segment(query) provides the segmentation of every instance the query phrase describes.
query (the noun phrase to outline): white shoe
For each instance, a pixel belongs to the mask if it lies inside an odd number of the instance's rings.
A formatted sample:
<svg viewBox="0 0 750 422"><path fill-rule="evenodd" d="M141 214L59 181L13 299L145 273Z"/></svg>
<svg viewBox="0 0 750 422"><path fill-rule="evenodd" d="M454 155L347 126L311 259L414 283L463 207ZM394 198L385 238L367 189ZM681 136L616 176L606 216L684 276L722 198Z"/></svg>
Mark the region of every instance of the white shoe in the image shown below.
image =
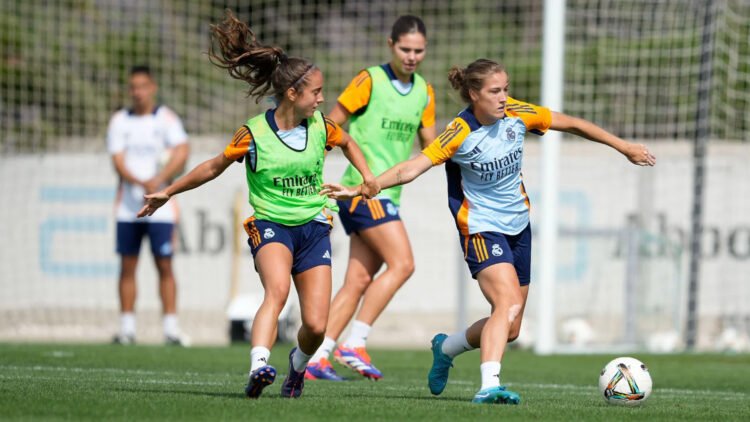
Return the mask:
<svg viewBox="0 0 750 422"><path fill-rule="evenodd" d="M190 347L192 343L190 337L181 333L176 336L169 335L165 335L165 344L167 345L185 347Z"/></svg>
<svg viewBox="0 0 750 422"><path fill-rule="evenodd" d="M113 337L112 342L113 344L126 345L133 345L136 343L135 338L135 336L131 334L130 335L126 334L118 333Z"/></svg>

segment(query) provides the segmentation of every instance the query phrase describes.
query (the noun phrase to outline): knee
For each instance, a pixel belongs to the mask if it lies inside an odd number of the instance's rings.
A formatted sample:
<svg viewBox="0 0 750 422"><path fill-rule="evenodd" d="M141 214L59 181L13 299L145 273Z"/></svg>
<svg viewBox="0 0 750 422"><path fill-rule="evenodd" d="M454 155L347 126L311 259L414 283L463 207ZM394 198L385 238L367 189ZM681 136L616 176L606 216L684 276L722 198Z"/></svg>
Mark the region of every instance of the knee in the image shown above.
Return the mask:
<svg viewBox="0 0 750 422"><path fill-rule="evenodd" d="M347 274L346 280L345 287L350 289L359 294L362 295L372 281L372 276L365 271L354 271Z"/></svg>
<svg viewBox="0 0 750 422"><path fill-rule="evenodd" d="M173 277L173 271L172 262L170 258L157 258L156 266L159 277L160 277L160 281L164 282L165 280Z"/></svg>
<svg viewBox="0 0 750 422"><path fill-rule="evenodd" d="M286 303L288 297L289 291L288 289L278 288L271 288L265 290L263 302L267 304L276 307L280 310L283 308Z"/></svg>
<svg viewBox="0 0 750 422"><path fill-rule="evenodd" d="M310 336L321 339L325 336L327 321L323 318L314 317L307 320L303 322L304 327Z"/></svg>
<svg viewBox="0 0 750 422"><path fill-rule="evenodd" d="M414 273L415 267L414 261L412 257L408 256L409 257L400 258L392 262L388 263L388 267L398 275L398 278L404 281L410 277Z"/></svg>

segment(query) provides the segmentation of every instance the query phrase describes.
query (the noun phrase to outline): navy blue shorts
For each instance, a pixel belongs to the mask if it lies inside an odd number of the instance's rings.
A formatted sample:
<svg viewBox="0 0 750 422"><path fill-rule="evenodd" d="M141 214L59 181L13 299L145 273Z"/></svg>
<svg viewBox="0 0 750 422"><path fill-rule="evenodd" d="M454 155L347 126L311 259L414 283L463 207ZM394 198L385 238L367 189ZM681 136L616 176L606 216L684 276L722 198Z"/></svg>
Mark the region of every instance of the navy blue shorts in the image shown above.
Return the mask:
<svg viewBox="0 0 750 422"><path fill-rule="evenodd" d="M330 237L331 225L317 221L311 221L299 226L288 226L266 220L261 220L250 217L244 222L244 227L249 237L248 244L254 257L263 246L275 242L284 244L291 252L293 257L292 276L317 266L324 265L331 266L331 246Z"/></svg>
<svg viewBox="0 0 750 422"><path fill-rule="evenodd" d="M400 220L398 208L390 199L384 198L375 198L365 201L360 196L347 201L337 201L339 208L339 215L344 229L347 235L388 222Z"/></svg>
<svg viewBox="0 0 750 422"><path fill-rule="evenodd" d="M139 255L141 245L144 235L148 235L152 252L155 257L171 257L173 254L173 246L174 224L170 223L152 222L117 222L116 245L116 252L125 256L135 256Z"/></svg>
<svg viewBox="0 0 750 422"><path fill-rule="evenodd" d="M476 279L479 272L488 266L499 263L509 263L514 266L521 286L530 284L532 234L530 224L523 231L516 235L507 235L497 232L481 232L467 236L461 235L461 243L465 258L473 278Z"/></svg>

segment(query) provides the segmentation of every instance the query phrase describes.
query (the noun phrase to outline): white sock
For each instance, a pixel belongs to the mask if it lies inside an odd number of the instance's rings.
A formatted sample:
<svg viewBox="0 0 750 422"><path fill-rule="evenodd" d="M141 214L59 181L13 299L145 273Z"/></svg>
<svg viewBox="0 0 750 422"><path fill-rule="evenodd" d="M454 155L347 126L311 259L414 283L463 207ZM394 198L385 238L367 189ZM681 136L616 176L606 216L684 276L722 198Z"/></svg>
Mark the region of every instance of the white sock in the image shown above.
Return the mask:
<svg viewBox="0 0 750 422"><path fill-rule="evenodd" d="M442 352L452 358L464 352L469 351L475 349L468 342L465 331L461 331L453 334L447 337L444 341L441 348Z"/></svg>
<svg viewBox="0 0 750 422"><path fill-rule="evenodd" d="M496 361L489 361L481 364L480 367L482 383L480 390L500 386L500 379L501 363Z"/></svg>
<svg viewBox="0 0 750 422"><path fill-rule="evenodd" d="M366 346L366 341L368 336L371 329L371 326L355 319L352 323L349 335L344 344L347 348L362 348Z"/></svg>
<svg viewBox="0 0 750 422"><path fill-rule="evenodd" d="M257 346L251 349L251 373L259 368L267 365L270 357L270 351L267 347Z"/></svg>
<svg viewBox="0 0 750 422"><path fill-rule="evenodd" d="M336 340L329 337L325 337L323 342L316 352L310 360L310 363L317 363L324 359L328 359L331 353L336 346Z"/></svg>
<svg viewBox="0 0 750 422"><path fill-rule="evenodd" d="M165 314L163 317L163 329L165 336L176 338L179 337L180 333L177 316L176 314Z"/></svg>
<svg viewBox="0 0 750 422"><path fill-rule="evenodd" d="M127 336L135 336L136 330L136 323L135 314L131 312L122 313L120 317L120 334Z"/></svg>
<svg viewBox="0 0 750 422"><path fill-rule="evenodd" d="M306 367L312 356L305 353L301 351L301 350L298 346L297 348L292 356L292 363L293 369L297 372L301 372L306 369Z"/></svg>

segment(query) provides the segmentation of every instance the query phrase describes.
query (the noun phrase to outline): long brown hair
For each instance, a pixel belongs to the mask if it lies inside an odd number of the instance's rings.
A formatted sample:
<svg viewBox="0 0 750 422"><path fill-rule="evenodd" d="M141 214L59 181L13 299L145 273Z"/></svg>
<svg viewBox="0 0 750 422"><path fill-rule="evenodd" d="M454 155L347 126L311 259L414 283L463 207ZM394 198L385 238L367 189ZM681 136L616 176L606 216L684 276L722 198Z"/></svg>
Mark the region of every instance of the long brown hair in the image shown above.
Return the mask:
<svg viewBox="0 0 750 422"><path fill-rule="evenodd" d="M477 92L481 90L485 78L491 74L505 72L505 67L501 64L488 59L477 59L465 68L461 68L454 66L449 70L448 79L451 85L454 89L459 90L462 99L467 103L472 103L470 91Z"/></svg>
<svg viewBox="0 0 750 422"><path fill-rule="evenodd" d="M246 95L255 97L256 103L270 91L278 102L282 100L287 89L292 88L298 89L304 86L306 77L317 68L315 64L306 59L294 57L288 57L280 47L262 45L257 39L255 34L247 24L237 19L231 11L227 9L224 21L218 24L210 26L211 34L211 41L208 54L210 60L214 65L228 70L231 77L247 82L251 86ZM218 44L218 54L214 44Z"/></svg>

